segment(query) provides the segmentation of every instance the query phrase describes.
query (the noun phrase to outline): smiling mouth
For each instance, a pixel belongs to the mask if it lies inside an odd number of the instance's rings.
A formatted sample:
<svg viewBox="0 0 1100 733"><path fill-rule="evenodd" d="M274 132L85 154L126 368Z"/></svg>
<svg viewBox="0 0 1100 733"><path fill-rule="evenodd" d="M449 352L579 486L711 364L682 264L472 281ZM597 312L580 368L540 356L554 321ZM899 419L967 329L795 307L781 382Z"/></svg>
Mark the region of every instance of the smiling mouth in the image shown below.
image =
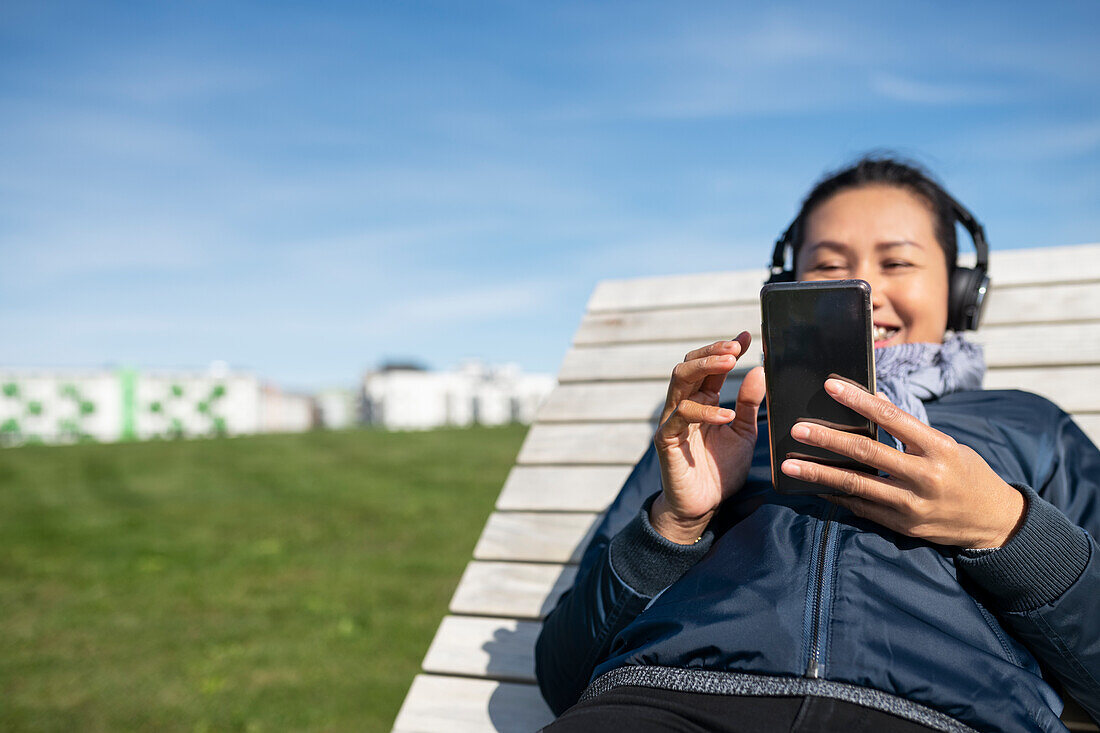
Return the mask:
<svg viewBox="0 0 1100 733"><path fill-rule="evenodd" d="M876 344L891 339L898 333L900 329L890 327L875 325L873 332L873 339Z"/></svg>

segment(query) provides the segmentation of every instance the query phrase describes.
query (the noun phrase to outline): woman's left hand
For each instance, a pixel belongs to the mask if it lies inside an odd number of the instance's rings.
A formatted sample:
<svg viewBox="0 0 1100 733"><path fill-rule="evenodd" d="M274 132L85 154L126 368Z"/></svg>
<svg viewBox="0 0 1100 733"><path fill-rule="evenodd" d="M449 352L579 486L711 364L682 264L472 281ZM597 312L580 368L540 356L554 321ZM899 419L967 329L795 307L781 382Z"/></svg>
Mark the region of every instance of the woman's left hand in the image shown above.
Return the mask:
<svg viewBox="0 0 1100 733"><path fill-rule="evenodd" d="M942 544L974 549L999 547L1006 543L1021 523L1026 507L1023 495L999 477L976 451L925 424L887 400L833 378L825 381L825 390L839 402L877 423L905 445L905 453L869 438L801 421L790 432L797 441L829 450L886 472L888 476L883 477L799 459L785 459L780 468L787 476L841 490L844 494L825 497L857 514L903 534Z"/></svg>

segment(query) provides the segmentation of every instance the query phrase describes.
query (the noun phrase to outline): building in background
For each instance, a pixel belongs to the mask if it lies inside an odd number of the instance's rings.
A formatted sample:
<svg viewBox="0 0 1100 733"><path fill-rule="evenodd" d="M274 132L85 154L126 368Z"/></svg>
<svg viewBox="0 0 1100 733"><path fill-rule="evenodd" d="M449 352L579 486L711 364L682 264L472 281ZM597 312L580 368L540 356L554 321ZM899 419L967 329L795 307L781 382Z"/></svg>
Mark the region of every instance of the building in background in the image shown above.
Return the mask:
<svg viewBox="0 0 1100 733"><path fill-rule="evenodd" d="M516 365L493 367L471 361L450 372L431 372L412 364L389 364L364 376L361 390L327 389L313 395L287 392L247 372L233 370L218 361L206 370L181 371L120 369L81 370L0 368L0 446L38 442L56 443L245 435L259 433L302 432L313 428L344 429L363 424L389 429L424 429L442 426L497 425L513 422L530 423L556 382L548 375L522 373Z"/></svg>
<svg viewBox="0 0 1100 733"><path fill-rule="evenodd" d="M452 372L432 372L411 364L388 364L363 376L362 417L365 423L391 429L424 429L441 426L498 425L512 422L531 423L539 407L555 386L554 377L542 374L523 374L517 365L492 367L471 360Z"/></svg>
<svg viewBox="0 0 1100 733"><path fill-rule="evenodd" d="M350 389L330 388L319 391L314 397L316 406L316 421L318 425L327 429L346 429L356 426L360 420L360 396L357 391Z"/></svg>
<svg viewBox="0 0 1100 733"><path fill-rule="evenodd" d="M0 369L0 443L100 441L249 434L261 432L300 432L314 426L314 402L311 396L284 393L250 373L230 371L224 363L215 363L206 371L167 371L120 369L82 370L37 369Z"/></svg>

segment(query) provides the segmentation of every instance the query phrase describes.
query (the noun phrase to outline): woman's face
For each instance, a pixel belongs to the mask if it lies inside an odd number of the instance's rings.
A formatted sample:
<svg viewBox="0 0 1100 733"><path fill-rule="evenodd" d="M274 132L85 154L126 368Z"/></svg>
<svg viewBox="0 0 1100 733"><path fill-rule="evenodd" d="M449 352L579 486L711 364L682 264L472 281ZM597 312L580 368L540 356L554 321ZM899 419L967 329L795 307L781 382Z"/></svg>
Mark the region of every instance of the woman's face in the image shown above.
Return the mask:
<svg viewBox="0 0 1100 733"><path fill-rule="evenodd" d="M910 342L942 342L947 325L948 275L944 252L936 239L932 214L921 200L906 190L885 185L872 185L842 191L827 199L811 211L806 224L804 243L799 252L796 271L799 280L863 279L871 285L875 348Z"/></svg>

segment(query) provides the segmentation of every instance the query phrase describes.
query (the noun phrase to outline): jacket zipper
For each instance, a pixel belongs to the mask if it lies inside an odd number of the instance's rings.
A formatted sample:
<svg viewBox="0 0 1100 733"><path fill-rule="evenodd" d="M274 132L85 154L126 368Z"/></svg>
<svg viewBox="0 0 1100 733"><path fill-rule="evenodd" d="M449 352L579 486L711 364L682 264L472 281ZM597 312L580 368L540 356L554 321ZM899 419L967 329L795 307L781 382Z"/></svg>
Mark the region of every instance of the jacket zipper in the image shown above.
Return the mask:
<svg viewBox="0 0 1100 733"><path fill-rule="evenodd" d="M833 519L838 507L832 505L824 520L813 574L814 582L812 606L811 635L809 657L805 676L809 678L819 678L823 672L823 657L825 638L825 608L831 605L832 587L832 572L835 565L836 544L832 530Z"/></svg>

